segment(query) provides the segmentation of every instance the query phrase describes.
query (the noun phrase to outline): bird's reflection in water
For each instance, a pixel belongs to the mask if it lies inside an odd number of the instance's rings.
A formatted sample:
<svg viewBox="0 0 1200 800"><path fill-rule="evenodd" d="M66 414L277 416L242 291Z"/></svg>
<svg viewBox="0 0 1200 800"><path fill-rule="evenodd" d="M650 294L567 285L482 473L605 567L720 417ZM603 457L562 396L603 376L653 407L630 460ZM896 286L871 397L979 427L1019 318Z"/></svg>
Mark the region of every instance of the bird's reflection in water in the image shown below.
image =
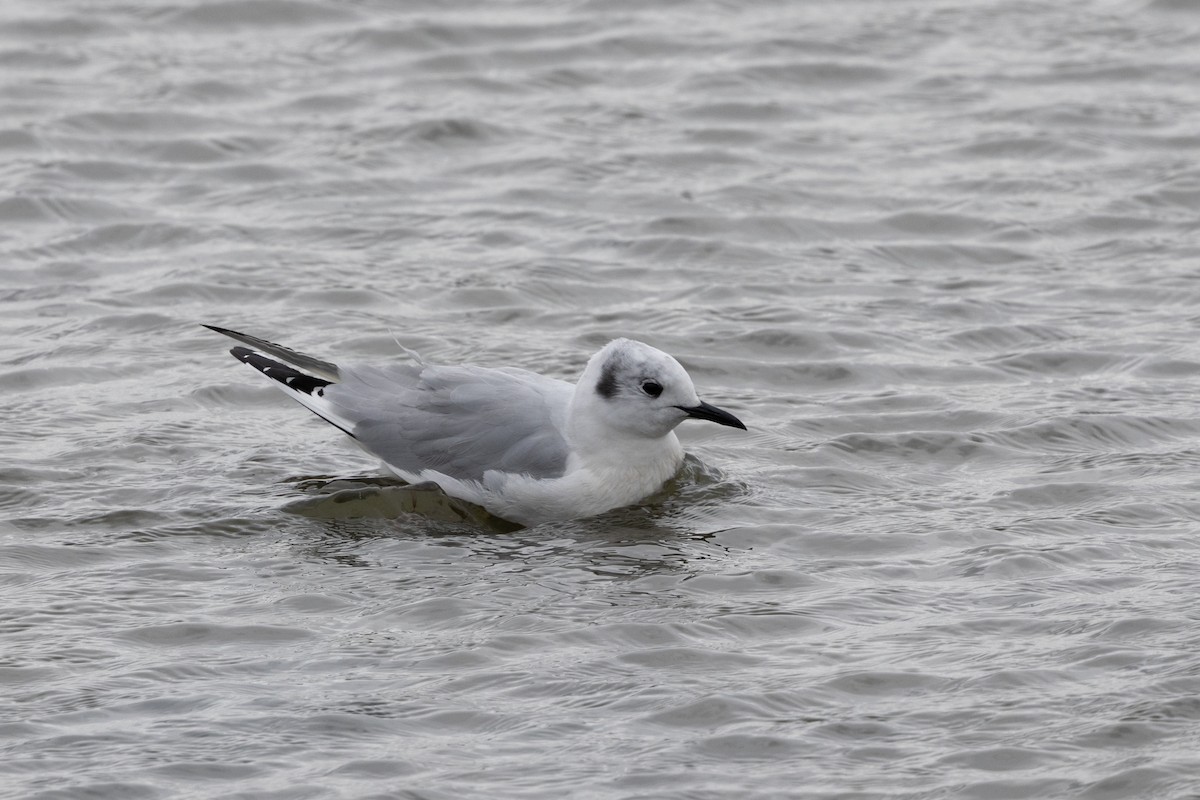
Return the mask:
<svg viewBox="0 0 1200 800"><path fill-rule="evenodd" d="M640 504L584 519L524 527L495 516L480 507L445 494L433 483L410 485L394 478L379 475L342 477L314 476L295 478L293 484L308 495L285 506L286 511L317 522L322 541L311 554L346 561L346 547L365 540L404 540L457 548L485 561L525 560L532 563L565 565L563 559L608 577L634 577L652 572L676 571L695 558L705 558L725 550L716 539L722 509L747 497L750 490L689 455L679 473L661 490Z"/></svg>

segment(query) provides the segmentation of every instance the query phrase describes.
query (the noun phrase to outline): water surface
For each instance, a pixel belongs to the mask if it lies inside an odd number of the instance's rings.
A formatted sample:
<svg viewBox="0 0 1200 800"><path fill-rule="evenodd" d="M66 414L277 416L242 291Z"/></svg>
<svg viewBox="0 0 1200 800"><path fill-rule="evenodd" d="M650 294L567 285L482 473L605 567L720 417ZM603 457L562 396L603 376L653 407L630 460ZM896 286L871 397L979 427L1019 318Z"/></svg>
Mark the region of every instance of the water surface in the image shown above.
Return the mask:
<svg viewBox="0 0 1200 800"><path fill-rule="evenodd" d="M0 795L16 798L982 798L1189 798L1200 785L1200 414L1200 249L1200 7L1182 0L573 3L276 0L13 3L0 7L0 722ZM333 359L392 360L403 343L433 360L518 365L570 380L609 337L638 337L677 355L710 401L739 414L750 433L697 425L681 429L693 458L679 479L643 506L592 519L515 530L383 479L375 463L232 359L200 322L230 326Z"/></svg>

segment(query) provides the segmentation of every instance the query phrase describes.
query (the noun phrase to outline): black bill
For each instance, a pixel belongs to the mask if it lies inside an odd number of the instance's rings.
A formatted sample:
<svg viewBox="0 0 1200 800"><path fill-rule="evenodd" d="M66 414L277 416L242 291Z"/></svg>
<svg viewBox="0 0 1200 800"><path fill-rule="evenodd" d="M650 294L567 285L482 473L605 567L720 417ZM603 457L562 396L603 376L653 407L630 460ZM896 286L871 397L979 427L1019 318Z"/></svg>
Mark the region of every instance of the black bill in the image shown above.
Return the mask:
<svg viewBox="0 0 1200 800"><path fill-rule="evenodd" d="M715 422L719 424L739 428L746 431L746 426L736 417L728 412L702 401L699 405L691 407L676 406L690 417Z"/></svg>

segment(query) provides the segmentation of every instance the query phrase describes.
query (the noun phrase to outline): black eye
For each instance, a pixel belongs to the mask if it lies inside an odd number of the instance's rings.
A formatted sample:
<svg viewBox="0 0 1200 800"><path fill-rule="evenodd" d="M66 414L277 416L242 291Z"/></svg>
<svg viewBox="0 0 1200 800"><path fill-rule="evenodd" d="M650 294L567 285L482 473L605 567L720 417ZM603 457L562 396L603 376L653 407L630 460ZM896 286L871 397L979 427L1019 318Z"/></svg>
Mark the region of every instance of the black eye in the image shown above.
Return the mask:
<svg viewBox="0 0 1200 800"><path fill-rule="evenodd" d="M646 394L654 398L659 397L663 391L663 387L658 383L654 381L647 381L642 383L641 388Z"/></svg>

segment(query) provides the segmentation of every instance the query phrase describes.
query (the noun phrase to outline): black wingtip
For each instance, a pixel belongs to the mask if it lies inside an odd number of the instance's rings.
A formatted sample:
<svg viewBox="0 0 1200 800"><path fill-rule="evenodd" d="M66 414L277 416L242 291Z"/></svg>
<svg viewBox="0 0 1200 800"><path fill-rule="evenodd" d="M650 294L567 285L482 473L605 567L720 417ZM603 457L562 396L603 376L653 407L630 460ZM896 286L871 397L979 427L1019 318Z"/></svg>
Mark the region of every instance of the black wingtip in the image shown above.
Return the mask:
<svg viewBox="0 0 1200 800"><path fill-rule="evenodd" d="M272 359L246 347L237 346L231 349L229 353L242 362L248 364L272 379L295 391L311 395L323 396L324 388L334 383L299 371L281 362Z"/></svg>

